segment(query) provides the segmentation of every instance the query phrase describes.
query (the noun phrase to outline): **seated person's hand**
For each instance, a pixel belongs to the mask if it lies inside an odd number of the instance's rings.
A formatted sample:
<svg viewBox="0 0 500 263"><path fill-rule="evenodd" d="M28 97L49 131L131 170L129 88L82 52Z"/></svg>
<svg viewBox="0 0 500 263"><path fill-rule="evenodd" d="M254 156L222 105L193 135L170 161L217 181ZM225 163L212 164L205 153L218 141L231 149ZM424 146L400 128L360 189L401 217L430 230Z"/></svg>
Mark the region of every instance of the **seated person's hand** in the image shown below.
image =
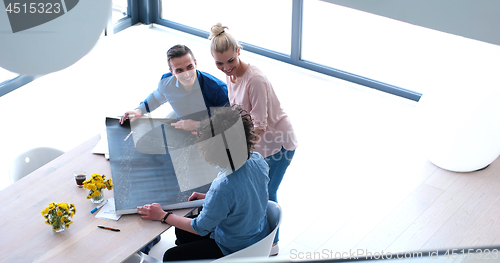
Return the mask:
<svg viewBox="0 0 500 263"><path fill-rule="evenodd" d="M129 115L141 115L142 117L142 111L140 109L136 109L134 110L125 112L121 118L120 120L120 124L123 124L126 119L127 119ZM132 122L138 117L134 117L129 120Z"/></svg>
<svg viewBox="0 0 500 263"><path fill-rule="evenodd" d="M160 204L156 203L153 203L153 204L137 207L137 211L140 216L144 219L156 220L158 221L164 218L165 212L162 208Z"/></svg>
<svg viewBox="0 0 500 263"><path fill-rule="evenodd" d="M200 121L196 121L188 119L186 120L181 120L175 123L170 124L177 129L182 129L188 131L194 131L199 127L200 123Z"/></svg>
<svg viewBox="0 0 500 263"><path fill-rule="evenodd" d="M206 194L199 193L197 192L193 192L191 196L188 199L188 201L192 201L196 200L205 199L206 195Z"/></svg>

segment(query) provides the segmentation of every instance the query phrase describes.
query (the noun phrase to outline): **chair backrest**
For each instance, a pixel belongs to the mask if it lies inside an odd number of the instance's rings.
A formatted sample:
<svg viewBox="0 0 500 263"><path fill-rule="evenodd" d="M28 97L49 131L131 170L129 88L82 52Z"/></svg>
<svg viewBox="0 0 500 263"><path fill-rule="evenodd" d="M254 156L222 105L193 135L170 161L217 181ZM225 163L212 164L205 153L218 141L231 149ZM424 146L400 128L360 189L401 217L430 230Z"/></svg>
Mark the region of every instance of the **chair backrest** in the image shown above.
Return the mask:
<svg viewBox="0 0 500 263"><path fill-rule="evenodd" d="M276 203L272 201L268 201L267 216L268 223L271 229L271 233L263 239L256 243L246 248L226 256L214 261L228 262L238 258L258 258L269 257L269 256L276 233L281 223L282 217L281 207Z"/></svg>
<svg viewBox="0 0 500 263"><path fill-rule="evenodd" d="M27 151L19 155L14 159L10 165L9 173L11 182L13 183L39 168L54 159L63 154L64 152L60 150L54 148L46 147L38 147Z"/></svg>

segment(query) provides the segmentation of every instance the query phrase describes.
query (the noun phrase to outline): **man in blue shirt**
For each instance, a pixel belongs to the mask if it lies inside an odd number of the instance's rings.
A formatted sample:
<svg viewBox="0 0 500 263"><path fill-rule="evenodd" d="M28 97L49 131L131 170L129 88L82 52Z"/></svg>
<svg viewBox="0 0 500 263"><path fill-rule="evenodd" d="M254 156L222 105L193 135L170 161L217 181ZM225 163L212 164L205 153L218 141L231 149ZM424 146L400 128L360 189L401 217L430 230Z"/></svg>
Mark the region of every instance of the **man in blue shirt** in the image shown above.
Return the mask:
<svg viewBox="0 0 500 263"><path fill-rule="evenodd" d="M125 112L120 121L121 124L130 116L141 116L146 113L153 111L164 103L169 102L173 109L179 121L171 124L176 128L188 131L193 131L200 126L200 120L207 119L210 107L221 107L229 104L227 88L225 83L210 74L197 70L197 62L191 50L186 45L176 45L167 50L167 58L170 72L163 75L156 90L152 93L134 110ZM134 121L136 117L133 117L129 120Z"/></svg>
<svg viewBox="0 0 500 263"><path fill-rule="evenodd" d="M132 123L137 117L132 116L141 116L146 113L152 112L163 104L169 102L176 116L179 121L171 124L174 128L194 132L200 125L200 121L209 117L209 111L211 107L221 107L229 105L228 94L227 87L225 83L210 74L197 70L197 62L191 50L186 45L176 45L167 50L167 60L170 72L163 75L158 85L158 88L154 91L135 109L124 113L120 120L121 125L129 116ZM160 236L141 250L141 251L147 254L153 245L160 241Z"/></svg>

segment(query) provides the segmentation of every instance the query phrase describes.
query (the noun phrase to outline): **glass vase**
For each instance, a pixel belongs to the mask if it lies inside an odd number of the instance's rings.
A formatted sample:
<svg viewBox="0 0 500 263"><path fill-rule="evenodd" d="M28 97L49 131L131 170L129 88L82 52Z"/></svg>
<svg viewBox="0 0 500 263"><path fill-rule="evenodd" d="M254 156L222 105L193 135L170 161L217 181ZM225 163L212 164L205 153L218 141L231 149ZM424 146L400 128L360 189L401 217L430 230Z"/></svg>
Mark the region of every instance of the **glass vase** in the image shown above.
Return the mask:
<svg viewBox="0 0 500 263"><path fill-rule="evenodd" d="M52 226L52 230L57 233L59 233L65 231L65 224L63 223L59 224L53 224Z"/></svg>
<svg viewBox="0 0 500 263"><path fill-rule="evenodd" d="M102 190L97 190L95 191L94 192L94 193L97 192L100 194L98 195L90 198L90 199L94 204L98 204L102 202L104 199Z"/></svg>

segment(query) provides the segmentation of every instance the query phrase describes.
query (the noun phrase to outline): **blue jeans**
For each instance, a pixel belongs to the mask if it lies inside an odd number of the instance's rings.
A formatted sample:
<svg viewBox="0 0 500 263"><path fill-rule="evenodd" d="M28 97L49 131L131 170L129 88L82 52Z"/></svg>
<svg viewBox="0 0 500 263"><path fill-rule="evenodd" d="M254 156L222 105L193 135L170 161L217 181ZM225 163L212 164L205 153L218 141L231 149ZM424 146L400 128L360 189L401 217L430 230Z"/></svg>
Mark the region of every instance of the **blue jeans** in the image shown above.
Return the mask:
<svg viewBox="0 0 500 263"><path fill-rule="evenodd" d="M282 147L280 151L273 155L266 157L265 160L269 166L269 176L270 180L268 186L269 200L277 202L277 191L287 169L290 164L296 150L290 151L287 150ZM279 242L279 229L275 236L274 243Z"/></svg>
<svg viewBox="0 0 500 263"><path fill-rule="evenodd" d="M145 254L148 254L153 246L158 243L161 239L161 235L160 235L140 250L142 252Z"/></svg>

